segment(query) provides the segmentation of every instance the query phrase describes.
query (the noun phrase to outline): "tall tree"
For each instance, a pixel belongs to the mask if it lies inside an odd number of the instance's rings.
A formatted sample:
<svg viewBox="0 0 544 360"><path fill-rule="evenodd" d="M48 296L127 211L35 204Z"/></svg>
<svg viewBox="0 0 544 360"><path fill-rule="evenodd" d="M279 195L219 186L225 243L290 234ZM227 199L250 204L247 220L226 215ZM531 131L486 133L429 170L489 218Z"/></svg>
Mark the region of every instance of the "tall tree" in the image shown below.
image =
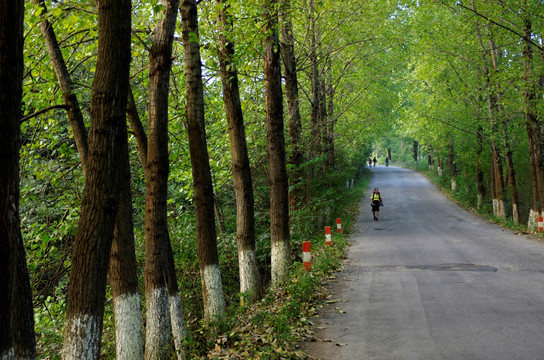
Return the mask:
<svg viewBox="0 0 544 360"><path fill-rule="evenodd" d="M498 108L497 89L493 81L491 69L491 64L492 50L490 46L486 46L480 23L478 18L475 19L476 32L481 49L482 63L482 67L481 72L485 82L486 96L488 110L491 127L491 149L492 153L491 164L492 178L491 187L493 214L501 217L505 217L504 207L504 187L502 161L501 150L497 141L498 130L497 126L498 120ZM475 7L475 3L473 0L473 7ZM490 34L488 39L491 39Z"/></svg>
<svg viewBox="0 0 544 360"><path fill-rule="evenodd" d="M263 29L265 35L264 46L264 64L267 136L267 153L269 170L270 202L271 265L272 284L277 285L287 280L290 261L289 207L284 131L283 104L279 38L278 33L278 0L263 0L265 21Z"/></svg>
<svg viewBox="0 0 544 360"><path fill-rule="evenodd" d="M0 202L0 301L0 324L0 358L8 360L13 359L36 359L36 351L32 297L20 223L19 204L20 200L19 179L20 175L19 166L21 108L23 69L23 36L24 0L0 0L0 130L2 137L0 144Z"/></svg>
<svg viewBox="0 0 544 360"><path fill-rule="evenodd" d="M125 114L127 105L129 68L130 64L131 8L131 0L106 0L98 3L99 23L98 53L95 77L93 83L91 105L91 123L89 137L89 150L80 218L73 250L63 352L63 359L99 358L106 285L106 278L118 207L120 190L120 154L127 141L126 122Z"/></svg>
<svg viewBox="0 0 544 360"><path fill-rule="evenodd" d="M527 1L524 0L522 10L522 31L523 37L522 45L523 65L524 65L522 94L526 124L526 128L529 145L529 154L531 171L532 189L532 201L528 223L529 229L536 229L537 218L542 212L542 205L544 202L544 171L541 138L542 126L538 116L537 105L537 96L536 85L534 81L534 63L533 47L531 40L533 36L532 23L531 17L527 9Z"/></svg>
<svg viewBox="0 0 544 360"><path fill-rule="evenodd" d="M302 129L302 124L300 112L300 108L298 84L298 73L295 53L293 28L291 11L293 11L290 0L282 0L280 19L281 25L281 52L284 66L285 86L288 116L289 116L288 123L291 153L288 161L294 170L289 178L291 182L290 186L291 190L289 194L290 204L291 209L296 209L303 198L303 185L304 171L302 168L303 160Z"/></svg>
<svg viewBox="0 0 544 360"><path fill-rule="evenodd" d="M185 325L180 311L179 292L175 275L168 226L167 208L168 194L169 161L168 144L168 104L170 75L172 64L172 51L179 1L162 0L165 14L155 27L153 43L149 53L150 70L149 75L150 86L149 97L149 131L147 141L147 149L145 158L146 192L145 236L146 240L145 282L147 310L145 359L167 358L170 352L170 330L172 326L176 348L180 356L184 357L182 343L185 333ZM175 306L177 310L172 311L172 318L170 311Z"/></svg>
<svg viewBox="0 0 544 360"><path fill-rule="evenodd" d="M314 0L308 0L307 6L308 8L308 20L310 41L308 51L308 57L310 64L310 75L311 91L310 102L311 106L310 129L311 138L310 143L310 147L309 160L313 159L319 156L321 151L321 138L322 122L321 113L321 84L318 65L318 47L317 30L315 14L315 5ZM315 166L311 165L308 173L310 186L313 181L315 174ZM311 191L307 194L311 196Z"/></svg>
<svg viewBox="0 0 544 360"><path fill-rule="evenodd" d="M497 90L497 109L501 127L501 133L503 141L503 148L505 156L507 171L507 176L509 181L512 206L512 218L515 223L519 223L519 205L516 175L513 158L513 154L508 127L509 120L505 112L503 101L503 94L502 85L499 80L495 80L495 87ZM494 78L499 79L500 77L499 68L500 50L491 36L489 42L492 69Z"/></svg>
<svg viewBox="0 0 544 360"><path fill-rule="evenodd" d="M113 298L116 327L116 345L117 359L143 359L143 346L141 313L135 252L132 205L131 179L128 146L123 146L120 151L119 156L121 160L121 194L112 247L109 271ZM59 83L63 93L64 102L67 107L67 115L73 132L76 145L84 172L86 168L86 160L88 153L88 144L87 133L77 95L74 89L74 83L62 54L54 29L48 18L49 14L43 0L34 0L34 4L42 9L40 13L41 18L40 29L46 43L48 52Z"/></svg>
<svg viewBox="0 0 544 360"><path fill-rule="evenodd" d="M213 186L210 170L205 128L204 101L201 66L200 47L198 33L198 24L197 5L195 0L182 0L180 8L182 17L182 30L186 83L186 112L194 189L198 252L200 271L203 292L205 319L209 321L216 317L223 317L225 309L225 303L218 258L217 239L215 226Z"/></svg>
<svg viewBox="0 0 544 360"><path fill-rule="evenodd" d="M254 202L252 179L248 151L246 141L245 129L239 91L237 67L233 59L235 54L233 41L228 38L233 28L233 20L228 3L224 0L216 0L219 7L218 21L219 29L219 58L224 102L229 134L234 188L236 199L237 230L236 235L238 251L240 282L240 292L248 295L248 301L253 302L261 297L263 289L256 256L255 245L255 235Z"/></svg>
<svg viewBox="0 0 544 360"><path fill-rule="evenodd" d="M40 25L40 30L45 41L51 62L63 94L64 102L67 107L67 114L74 136L80 159L84 169L88 152L87 133L84 122L82 113L76 93L74 90L74 84L60 48L55 32L52 25L48 19L49 14L44 0L33 0L33 3L40 9L39 13L41 18Z"/></svg>

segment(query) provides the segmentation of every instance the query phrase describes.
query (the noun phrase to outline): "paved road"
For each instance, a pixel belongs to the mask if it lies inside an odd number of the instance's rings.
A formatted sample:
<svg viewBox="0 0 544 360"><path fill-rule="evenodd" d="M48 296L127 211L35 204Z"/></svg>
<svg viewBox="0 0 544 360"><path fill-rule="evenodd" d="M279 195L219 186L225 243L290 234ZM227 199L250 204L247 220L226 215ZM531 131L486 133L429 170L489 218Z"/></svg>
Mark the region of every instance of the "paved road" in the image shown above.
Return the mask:
<svg viewBox="0 0 544 360"><path fill-rule="evenodd" d="M456 359L544 359L544 243L494 226L463 210L437 191L424 177L408 170L395 167L377 167L372 169L373 177L370 187L379 187L385 205L380 213L380 221L373 221L369 204L371 188L361 206L344 269L336 275L337 281L331 285L332 303L324 308L320 317L314 319L316 338L329 341L305 343L303 347L309 350L309 359Z"/></svg>

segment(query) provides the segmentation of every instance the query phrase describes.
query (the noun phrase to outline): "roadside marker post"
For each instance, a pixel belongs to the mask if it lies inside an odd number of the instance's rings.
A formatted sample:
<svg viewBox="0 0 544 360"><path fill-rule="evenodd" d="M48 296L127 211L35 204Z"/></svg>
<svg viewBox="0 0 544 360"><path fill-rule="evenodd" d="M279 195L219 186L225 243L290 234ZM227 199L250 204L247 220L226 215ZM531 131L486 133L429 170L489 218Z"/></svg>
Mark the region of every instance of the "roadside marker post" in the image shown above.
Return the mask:
<svg viewBox="0 0 544 360"><path fill-rule="evenodd" d="M538 232L542 232L544 229L544 221L543 216L539 215L538 218Z"/></svg>
<svg viewBox="0 0 544 360"><path fill-rule="evenodd" d="M302 255L303 261L303 266L304 270L309 271L311 270L311 243L308 241L303 241L302 248L303 246L303 257Z"/></svg>
<svg viewBox="0 0 544 360"><path fill-rule="evenodd" d="M326 245L330 246L332 245L331 228L330 226L326 226L325 229L325 235Z"/></svg>
<svg viewBox="0 0 544 360"><path fill-rule="evenodd" d="M337 231L340 235L342 232L342 230L341 219L339 218L336 219L337 225Z"/></svg>

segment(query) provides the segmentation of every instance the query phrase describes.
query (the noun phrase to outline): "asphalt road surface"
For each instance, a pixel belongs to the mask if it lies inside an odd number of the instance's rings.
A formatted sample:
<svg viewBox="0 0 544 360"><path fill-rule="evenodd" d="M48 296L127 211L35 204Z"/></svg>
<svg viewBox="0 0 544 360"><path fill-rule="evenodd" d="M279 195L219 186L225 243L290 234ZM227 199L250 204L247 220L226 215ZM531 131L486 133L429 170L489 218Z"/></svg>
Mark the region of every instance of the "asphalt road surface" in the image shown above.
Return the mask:
<svg viewBox="0 0 544 360"><path fill-rule="evenodd" d="M302 347L309 350L309 359L493 359L544 359L544 242L500 228L460 208L440 193L422 176L406 169L379 166L372 169L373 177L356 223L344 269L336 275L336 280L330 285L331 301L321 311L320 316L313 319L316 342L303 343ZM371 191L375 187L379 187L384 203L378 222L373 220L369 202Z"/></svg>

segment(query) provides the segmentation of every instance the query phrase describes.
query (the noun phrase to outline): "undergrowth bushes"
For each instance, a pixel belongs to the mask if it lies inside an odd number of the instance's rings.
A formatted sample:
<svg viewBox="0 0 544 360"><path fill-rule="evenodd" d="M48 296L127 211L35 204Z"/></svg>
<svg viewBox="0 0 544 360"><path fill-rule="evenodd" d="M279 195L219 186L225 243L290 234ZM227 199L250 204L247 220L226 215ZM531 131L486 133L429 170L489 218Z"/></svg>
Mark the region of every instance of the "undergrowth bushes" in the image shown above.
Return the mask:
<svg viewBox="0 0 544 360"><path fill-rule="evenodd" d="M256 195L256 248L261 274L267 288L265 296L257 303L243 306L240 300L244 295L239 293L238 261L235 234L235 205L233 199L219 199L222 226L218 226L218 248L224 291L228 307L225 318L206 324L203 320L202 294L198 262L193 210L182 192L172 192L169 202L170 232L180 292L188 333L185 343L188 359L205 358L252 359L303 358L304 354L295 345L308 334L309 319L316 311L315 301L324 295L322 283L340 264L348 245L347 238L359 208L359 202L368 183L369 173L363 164L337 164L343 171L314 178L311 201L290 214L292 264L289 282L272 290L268 284L270 277L270 244L267 193ZM43 230L28 226L26 230L28 256L34 263L31 274L35 291L42 282L50 287L34 299L38 354L39 358L60 359L66 304L65 297L71 260L69 256L73 232L77 226L78 208L66 206L67 215L58 219L40 218L44 224L58 232L48 231L45 236ZM141 294L144 294L143 274L144 248L142 197L144 193L136 180L133 184L136 254ZM115 359L115 332L111 293L108 289L104 320L101 359ZM302 270L302 242L307 240L312 243L312 269L309 273ZM324 225L335 227L337 217L342 219L343 234L333 234L333 246L325 246ZM48 213L28 200L25 205L43 217ZM25 225L34 223L35 215L25 219ZM49 259L45 260L43 248L44 243L52 245L45 248ZM145 320L145 296L140 296ZM217 193L233 194L232 189L223 189ZM46 283L42 274L51 274ZM264 183L264 179L256 179L256 184ZM52 241L43 241L44 237Z"/></svg>

